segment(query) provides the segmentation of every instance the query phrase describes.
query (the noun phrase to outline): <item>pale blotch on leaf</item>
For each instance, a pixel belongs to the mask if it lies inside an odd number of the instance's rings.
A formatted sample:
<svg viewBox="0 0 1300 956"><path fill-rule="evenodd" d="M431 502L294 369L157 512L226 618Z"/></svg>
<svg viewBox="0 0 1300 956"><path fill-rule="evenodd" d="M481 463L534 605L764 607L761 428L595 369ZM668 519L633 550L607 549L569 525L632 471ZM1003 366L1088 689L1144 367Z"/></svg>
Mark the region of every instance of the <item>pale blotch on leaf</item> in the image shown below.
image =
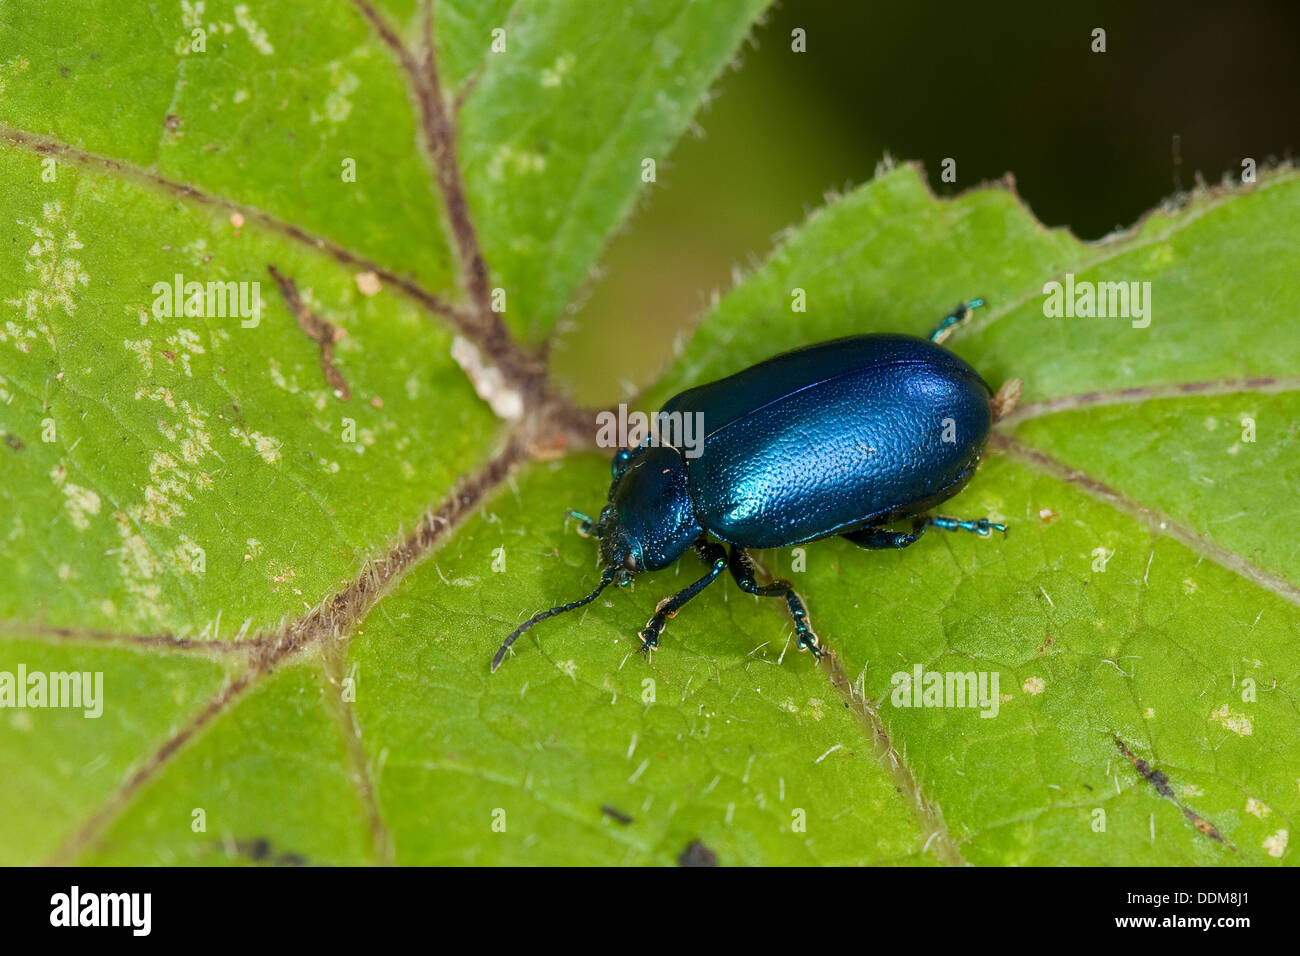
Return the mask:
<svg viewBox="0 0 1300 956"><path fill-rule="evenodd" d="M230 435L240 439L245 446L253 448L266 464L277 464L281 459L280 449L283 443L274 437L267 436L259 431L244 429L238 426L231 426Z"/></svg>
<svg viewBox="0 0 1300 956"><path fill-rule="evenodd" d="M1262 843L1262 847L1271 857L1279 858L1285 853L1289 838L1288 830L1280 829L1265 839Z"/></svg>
<svg viewBox="0 0 1300 956"><path fill-rule="evenodd" d="M263 55L268 56L274 53L274 47L271 43L267 34L252 16L247 5L241 4L233 8L237 23L247 36L250 42L257 51Z"/></svg>
<svg viewBox="0 0 1300 956"><path fill-rule="evenodd" d="M1248 736L1253 734L1253 724L1249 717L1232 712L1226 703L1210 714L1210 720L1219 723L1226 729L1240 736Z"/></svg>
<svg viewBox="0 0 1300 956"><path fill-rule="evenodd" d="M557 57L551 67L542 69L540 76L540 85L545 88L560 86L566 75L572 68L576 60L572 53L564 53Z"/></svg>
<svg viewBox="0 0 1300 956"><path fill-rule="evenodd" d="M355 279L358 290L367 297L371 297L379 293L382 289L382 283L377 273L372 270L356 274Z"/></svg>
<svg viewBox="0 0 1300 956"><path fill-rule="evenodd" d="M17 224L30 230L35 240L26 253L25 272L35 275L35 285L17 297L5 301L18 309L31 326L24 328L9 321L0 333L0 343L13 338L20 351L30 352L29 339L44 337L54 350L55 344L52 332L42 317L44 313L58 309L71 318L75 313L80 289L89 285L90 277L74 253L84 247L74 231L68 229L60 202L43 203L41 222L19 219Z"/></svg>
<svg viewBox="0 0 1300 956"><path fill-rule="evenodd" d="M84 530L89 527L90 517L98 515L101 509L101 499L97 493L67 480L65 466L59 465L51 473L52 482L62 490L65 496L65 504L72 524L79 530Z"/></svg>
<svg viewBox="0 0 1300 956"><path fill-rule="evenodd" d="M356 92L360 85L360 79L354 74L344 69L339 61L333 61L328 66L332 88L325 98L323 115L313 111L309 120L314 124L326 121L335 126L345 121L352 111L351 95Z"/></svg>

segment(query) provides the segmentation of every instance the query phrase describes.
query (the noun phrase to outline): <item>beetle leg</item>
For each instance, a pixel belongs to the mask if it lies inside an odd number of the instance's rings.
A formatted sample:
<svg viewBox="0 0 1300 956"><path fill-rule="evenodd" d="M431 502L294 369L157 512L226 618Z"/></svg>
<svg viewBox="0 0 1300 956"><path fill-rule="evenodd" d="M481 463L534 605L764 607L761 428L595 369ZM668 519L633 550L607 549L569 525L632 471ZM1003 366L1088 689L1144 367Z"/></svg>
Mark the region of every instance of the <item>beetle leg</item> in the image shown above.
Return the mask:
<svg viewBox="0 0 1300 956"><path fill-rule="evenodd" d="M932 332L929 337L934 342L941 343L947 339L955 327L967 320L974 309L981 307L986 304L982 298L976 298L967 303L961 303L948 315L942 321Z"/></svg>
<svg viewBox="0 0 1300 956"><path fill-rule="evenodd" d="M643 641L642 650L647 653L657 646L659 637L665 626L668 618L673 617L681 607L716 579L727 566L727 560L724 549L719 545L701 538L695 545L695 550L702 560L711 567L708 573L694 583L660 602L654 615L638 635Z"/></svg>
<svg viewBox="0 0 1300 956"><path fill-rule="evenodd" d="M986 518L967 520L962 520L941 516L926 516L926 523L940 529L954 531L959 530L971 532L983 537L988 537L992 531L999 531L1005 536L1009 527L1005 524L994 522Z"/></svg>
<svg viewBox="0 0 1300 956"><path fill-rule="evenodd" d="M877 528L864 528L841 536L864 549L875 550L902 549L914 544L930 526L945 530L970 532L986 538L994 531L999 531L1005 536L1008 530L1007 525L986 519L962 520L943 516L925 515L914 519L912 532L893 532Z"/></svg>
<svg viewBox="0 0 1300 956"><path fill-rule="evenodd" d="M578 530L579 535L583 537L589 537L592 530L593 522L591 518L584 514L575 510L568 510L566 517L568 518L577 519L579 523Z"/></svg>
<svg viewBox="0 0 1300 956"><path fill-rule="evenodd" d="M873 550L900 550L914 544L924 533L929 523L927 518L919 518L914 521L912 532L894 532L872 527L864 528L843 534L842 537L864 549Z"/></svg>
<svg viewBox="0 0 1300 956"><path fill-rule="evenodd" d="M785 599L795 625L799 649L809 649L819 660L823 653L815 635L809 626L807 611L803 601L794 590L791 583L783 579L775 579L767 586L759 586L755 579L752 560L744 550L734 545L730 549L729 567L734 580L743 591L758 596L781 597Z"/></svg>

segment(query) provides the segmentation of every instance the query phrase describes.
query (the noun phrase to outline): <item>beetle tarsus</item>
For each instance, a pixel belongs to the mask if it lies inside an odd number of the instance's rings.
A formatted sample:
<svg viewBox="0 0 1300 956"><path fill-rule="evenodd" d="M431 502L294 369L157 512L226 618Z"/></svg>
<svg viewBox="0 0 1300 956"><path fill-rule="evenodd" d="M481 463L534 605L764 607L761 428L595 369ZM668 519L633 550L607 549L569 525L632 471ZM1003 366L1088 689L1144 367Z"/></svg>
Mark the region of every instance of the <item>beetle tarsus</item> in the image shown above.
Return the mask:
<svg viewBox="0 0 1300 956"><path fill-rule="evenodd" d="M593 520L588 516L576 510L568 510L566 517L578 520L579 524L578 529L578 534L583 537L590 537L593 526Z"/></svg>
<svg viewBox="0 0 1300 956"><path fill-rule="evenodd" d="M956 327L968 320L973 310L986 304L984 298L975 298L966 303L960 303L950 314L945 317L929 336L930 340L941 345L952 333Z"/></svg>
<svg viewBox="0 0 1300 956"><path fill-rule="evenodd" d="M643 642L643 650L655 647L668 619L674 617L683 605L693 598L718 577L728 564L724 549L719 545L701 539L695 543L695 548L702 561L711 566L710 570L702 577L687 587L660 601L653 616L639 635Z"/></svg>
<svg viewBox="0 0 1300 956"><path fill-rule="evenodd" d="M955 531L959 530L973 533L983 538L989 537L993 531L1001 532L1005 537L1009 527L1003 523L995 522L987 518L964 520L941 516L929 516L926 520L927 524L945 530Z"/></svg>

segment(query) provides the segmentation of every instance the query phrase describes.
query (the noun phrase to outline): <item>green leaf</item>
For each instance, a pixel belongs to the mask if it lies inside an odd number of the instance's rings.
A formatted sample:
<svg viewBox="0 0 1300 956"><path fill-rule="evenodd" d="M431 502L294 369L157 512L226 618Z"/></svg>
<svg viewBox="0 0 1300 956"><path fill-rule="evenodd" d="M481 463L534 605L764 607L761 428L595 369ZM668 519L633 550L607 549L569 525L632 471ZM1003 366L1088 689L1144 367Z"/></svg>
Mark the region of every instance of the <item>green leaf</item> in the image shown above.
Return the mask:
<svg viewBox="0 0 1300 956"><path fill-rule="evenodd" d="M652 663L638 655L637 630L662 598L700 573L693 557L528 633L496 675L486 665L502 638L529 613L589 592L598 574L593 543L577 538L564 510L598 508L608 484L607 456L557 448L590 439L591 422L559 398L530 351L578 301L585 276L643 188L642 160L662 160L763 5L642 2L617 15L577 3L378 3L156 5L11 3L1 14L0 305L0 702L18 674L102 674L102 693L75 707L0 708L0 863L674 863L686 856L732 864L1287 863L1299 796L1295 744L1300 550L1288 525L1300 436L1295 319L1300 175L1282 169L1248 190L1205 191L1100 245L1041 228L1005 187L936 201L911 167L888 172L816 213L717 306L643 406L796 345L874 328L926 333L955 302L982 294L991 304L948 342L994 383L1022 378L1023 404L998 425L986 463L947 513L1008 521L1008 539L932 533L902 553L863 552L838 539L756 555L764 573L794 578L830 656L821 664L795 651L783 606L718 582L673 620ZM1069 272L1079 281L1151 282L1152 321L1044 317L1043 285ZM915 669L998 675L997 708L900 707L894 675ZM175 275L194 282L260 283L261 315L157 315ZM491 289L505 289L506 315L491 311Z"/></svg>
<svg viewBox="0 0 1300 956"><path fill-rule="evenodd" d="M923 333L949 304L980 293L995 305L949 342L995 385L1013 376L1024 380L1024 404L998 427L991 459L945 513L1005 520L1013 526L1007 541L931 536L899 554L867 554L839 540L809 550L808 574L798 577L818 628L883 712L925 794L938 803L967 860L984 863L1260 863L1289 858L1285 840L1298 806L1287 729L1295 724L1300 550L1285 526L1296 483L1300 341L1286 326L1294 315L1300 259L1294 239L1300 177L1281 171L1252 191L1205 193L1178 211L1153 214L1130 233L1093 246L1038 226L1006 189L985 189L936 203L915 171L901 168L819 212L710 315L656 396L736 370L784 348L854 332L891 329ZM994 720L966 711L892 706L893 675L919 665L926 672L998 672L1005 702ZM1124 318L1047 318L1043 285L1067 273L1079 281L1151 282L1151 320L1145 329ZM1124 754L1126 750L1169 781L1166 799ZM804 288L809 311L790 322L791 289ZM784 573L790 556L781 552L769 562ZM1208 820L1222 839L1202 835Z"/></svg>
<svg viewBox="0 0 1300 956"><path fill-rule="evenodd" d="M482 240L496 280L508 295L507 320L518 333L537 340L562 317L614 229L628 214L654 163L654 174L696 110L705 91L769 0L639 0L611 5L574 2L519 4L506 21L508 54L489 55L466 101L461 126L467 192L480 221Z"/></svg>

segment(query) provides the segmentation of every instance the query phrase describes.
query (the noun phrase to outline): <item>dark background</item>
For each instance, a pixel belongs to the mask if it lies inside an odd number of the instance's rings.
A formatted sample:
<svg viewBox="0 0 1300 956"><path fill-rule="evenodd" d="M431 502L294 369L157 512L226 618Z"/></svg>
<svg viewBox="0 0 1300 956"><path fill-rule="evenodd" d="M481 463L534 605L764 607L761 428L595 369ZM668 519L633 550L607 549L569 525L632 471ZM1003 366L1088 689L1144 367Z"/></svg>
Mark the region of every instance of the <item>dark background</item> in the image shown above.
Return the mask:
<svg viewBox="0 0 1300 956"><path fill-rule="evenodd" d="M787 0L773 9L740 54L740 67L715 83L716 100L696 118L704 136L688 135L658 167L658 178L641 208L603 256L604 274L591 282L588 299L556 343L551 364L583 402L615 402L654 380L671 358L673 337L688 330L704 309L710 290L729 288L733 265L752 266L767 256L775 232L802 220L830 188L843 190L869 180L883 154L924 163L933 190L946 196L1011 171L1024 200L1045 225L1069 227L1081 239L1095 239L1129 224L1176 190L1240 175L1242 158L1282 160L1300 149L1300 2L1268 4L1191 2L1186 4L1009 2L996 4ZM940 182L942 158L957 159L957 183ZM807 53L791 52L791 30L806 30ZM1092 53L1092 29L1106 29L1106 53Z"/></svg>

